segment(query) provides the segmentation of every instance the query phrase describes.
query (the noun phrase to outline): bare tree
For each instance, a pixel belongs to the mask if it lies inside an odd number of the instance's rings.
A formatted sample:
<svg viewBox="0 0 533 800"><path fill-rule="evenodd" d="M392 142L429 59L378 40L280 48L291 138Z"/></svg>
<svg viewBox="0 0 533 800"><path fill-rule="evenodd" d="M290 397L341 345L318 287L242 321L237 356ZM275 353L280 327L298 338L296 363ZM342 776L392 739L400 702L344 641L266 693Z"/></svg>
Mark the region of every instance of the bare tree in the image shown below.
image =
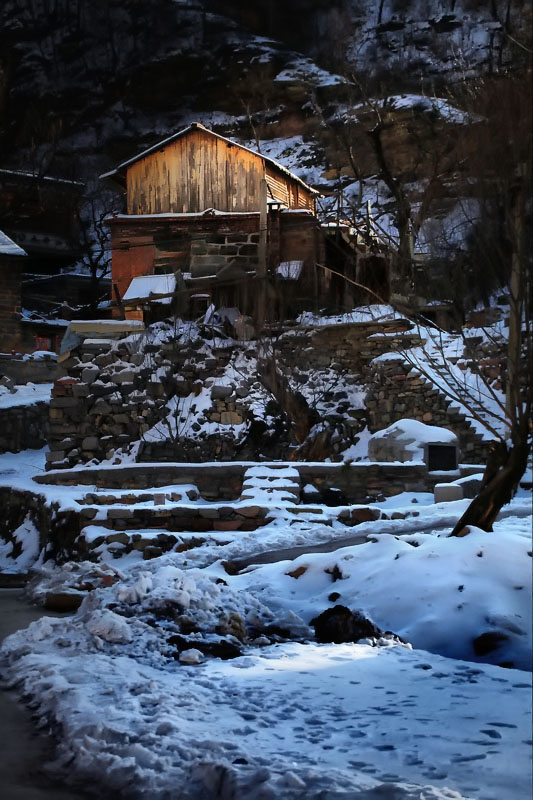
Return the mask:
<svg viewBox="0 0 533 800"><path fill-rule="evenodd" d="M80 261L81 265L89 274L91 279L88 300L88 304L92 313L96 312L98 304L103 298L104 294L101 288L101 280L109 274L111 263L110 254L109 233L105 220L117 202L116 194L89 185L76 210L79 233Z"/></svg>
<svg viewBox="0 0 533 800"><path fill-rule="evenodd" d="M532 106L531 69L478 83L472 99L479 104L485 120L483 135L478 135L475 150L471 158L485 212L485 221L499 231L493 256L496 260L500 281L507 285L509 294L509 326L505 376L506 396L505 400L506 436L496 440L483 480L481 490L454 528L452 535L461 535L470 524L490 531L501 507L512 499L526 469L531 440L532 384L533 360L531 326L532 268L531 235L533 231L531 202L532 168L531 136L533 129L531 112Z"/></svg>

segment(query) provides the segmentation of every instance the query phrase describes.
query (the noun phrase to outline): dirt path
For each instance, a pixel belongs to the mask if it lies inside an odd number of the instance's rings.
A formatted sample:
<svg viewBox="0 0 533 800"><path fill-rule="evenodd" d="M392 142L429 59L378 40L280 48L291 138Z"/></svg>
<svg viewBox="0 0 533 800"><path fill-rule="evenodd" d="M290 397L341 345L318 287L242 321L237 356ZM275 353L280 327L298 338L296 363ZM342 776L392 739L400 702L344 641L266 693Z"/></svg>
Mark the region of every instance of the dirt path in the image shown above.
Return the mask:
<svg viewBox="0 0 533 800"><path fill-rule="evenodd" d="M0 794L3 800L80 800L89 796L82 791L69 789L53 781L45 774L43 767L53 756L54 743L51 737L37 733L29 711L18 700L13 692L0 689ZM0 588L0 641L18 629L27 627L31 622L43 616L65 616L61 614L53 614L30 604L22 598L20 588Z"/></svg>
<svg viewBox="0 0 533 800"><path fill-rule="evenodd" d="M324 553L333 551L344 547L366 543L370 540L365 536L358 536L354 535L345 537L341 539L330 540L314 545L305 545L262 552L239 559L231 560L232 567L239 571L253 564L268 564L286 560L293 560L297 558L301 555L312 553Z"/></svg>

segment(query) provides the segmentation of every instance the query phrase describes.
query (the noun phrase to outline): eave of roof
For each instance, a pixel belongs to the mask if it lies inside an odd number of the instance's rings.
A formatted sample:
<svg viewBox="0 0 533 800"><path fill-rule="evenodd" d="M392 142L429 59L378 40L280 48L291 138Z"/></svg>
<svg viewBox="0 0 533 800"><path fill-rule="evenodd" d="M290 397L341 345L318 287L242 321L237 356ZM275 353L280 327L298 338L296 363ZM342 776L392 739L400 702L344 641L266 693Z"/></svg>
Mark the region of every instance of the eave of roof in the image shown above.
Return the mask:
<svg viewBox="0 0 533 800"><path fill-rule="evenodd" d="M80 181L45 175L39 175L34 173L18 170L13 170L4 168L0 168L0 175L9 175L24 179L25 179L57 183L82 187L86 184Z"/></svg>
<svg viewBox="0 0 533 800"><path fill-rule="evenodd" d="M18 257L23 256L27 256L26 251L18 245L8 236L4 232L0 230L0 255L9 256L14 256Z"/></svg>
<svg viewBox="0 0 533 800"><path fill-rule="evenodd" d="M197 122L193 122L183 130L177 132L133 157L121 163L114 169L100 175L99 179L111 179L119 175L121 171L149 155L163 149L168 145L192 131L197 130L207 133L231 145L239 148L260 158L265 162L297 182L312 194L318 195L321 193L307 184L300 178L278 162L268 157L217 133L209 129Z"/></svg>

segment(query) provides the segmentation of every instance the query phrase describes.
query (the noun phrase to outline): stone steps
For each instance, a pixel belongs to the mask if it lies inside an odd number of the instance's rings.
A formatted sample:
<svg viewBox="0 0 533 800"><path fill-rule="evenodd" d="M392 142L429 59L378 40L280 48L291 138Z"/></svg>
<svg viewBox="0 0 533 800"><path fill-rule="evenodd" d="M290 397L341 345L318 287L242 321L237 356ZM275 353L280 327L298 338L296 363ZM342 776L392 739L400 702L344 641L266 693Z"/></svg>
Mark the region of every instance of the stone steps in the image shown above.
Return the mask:
<svg viewBox="0 0 533 800"><path fill-rule="evenodd" d="M198 536L195 532L181 533L170 532L163 528L147 528L140 531L114 531L98 525L88 525L81 529L77 542L79 552L84 558L95 556L103 546L117 558L135 551L142 553L145 561L171 551L182 552L201 545L209 538L214 538L214 536Z"/></svg>
<svg viewBox="0 0 533 800"><path fill-rule="evenodd" d="M235 530L252 531L265 524L268 520L269 511L268 507L247 504L230 506L226 505L211 505L177 504L157 506L140 505L129 507L114 505L107 508L100 506L87 506L80 510L80 529L88 525L96 525L110 530L121 531L140 531L150 528L159 528L172 532L237 531Z"/></svg>
<svg viewBox="0 0 533 800"><path fill-rule="evenodd" d="M257 502L267 502L271 504L300 503L301 483L299 472L295 468L282 465L278 468L273 466L264 466L258 465L247 469L244 475L241 500L253 500Z"/></svg>

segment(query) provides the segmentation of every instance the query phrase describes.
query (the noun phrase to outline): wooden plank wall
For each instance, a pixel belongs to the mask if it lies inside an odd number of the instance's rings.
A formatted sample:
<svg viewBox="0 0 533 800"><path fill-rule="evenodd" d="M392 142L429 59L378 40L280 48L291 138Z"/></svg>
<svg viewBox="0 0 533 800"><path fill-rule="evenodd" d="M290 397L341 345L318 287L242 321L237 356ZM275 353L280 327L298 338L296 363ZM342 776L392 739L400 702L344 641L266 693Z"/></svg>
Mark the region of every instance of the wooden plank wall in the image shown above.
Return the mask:
<svg viewBox="0 0 533 800"><path fill-rule="evenodd" d="M209 208L225 211L258 211L260 199L260 182L264 174L264 162L255 155L201 131L193 131L166 146L164 150L152 154L128 168L127 184L128 214L189 213L201 212Z"/></svg>
<svg viewBox="0 0 533 800"><path fill-rule="evenodd" d="M210 208L228 212L246 212L259 210L261 193L261 179L266 176L270 197L292 208L304 208L314 211L314 198L303 186L280 171L268 165L257 155L200 130L194 130L169 144L162 150L151 154L130 166L127 173L127 206L129 214L198 213Z"/></svg>
<svg viewBox="0 0 533 800"><path fill-rule="evenodd" d="M313 195L305 190L303 186L281 172L267 165L266 170L266 177L269 198L282 203L290 208L295 208L308 209L314 212L314 200Z"/></svg>

